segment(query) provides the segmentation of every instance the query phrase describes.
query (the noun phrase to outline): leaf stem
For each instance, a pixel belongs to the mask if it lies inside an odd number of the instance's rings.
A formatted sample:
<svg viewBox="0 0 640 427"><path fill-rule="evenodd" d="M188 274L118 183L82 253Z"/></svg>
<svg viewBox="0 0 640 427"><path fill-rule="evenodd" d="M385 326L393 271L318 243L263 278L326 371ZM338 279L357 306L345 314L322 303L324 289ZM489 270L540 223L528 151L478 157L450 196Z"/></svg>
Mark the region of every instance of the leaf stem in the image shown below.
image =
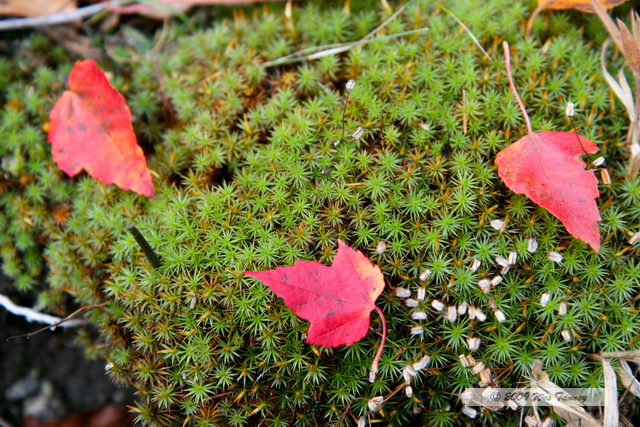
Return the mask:
<svg viewBox="0 0 640 427"><path fill-rule="evenodd" d="M509 45L507 41L503 41L503 45L505 61L506 70L509 82L510 88L516 99L523 114L527 127L529 134L533 133L531 124L530 120L523 103L515 87L511 71L510 60L510 54Z"/></svg>
<svg viewBox="0 0 640 427"><path fill-rule="evenodd" d="M370 373L369 378L369 382L372 383L375 381L376 375L378 371L378 364L382 354L386 340L387 333L387 329L386 320L384 315L382 311L379 307L375 306L374 309L380 317L382 322L382 338L380 346L376 354L372 364Z"/></svg>

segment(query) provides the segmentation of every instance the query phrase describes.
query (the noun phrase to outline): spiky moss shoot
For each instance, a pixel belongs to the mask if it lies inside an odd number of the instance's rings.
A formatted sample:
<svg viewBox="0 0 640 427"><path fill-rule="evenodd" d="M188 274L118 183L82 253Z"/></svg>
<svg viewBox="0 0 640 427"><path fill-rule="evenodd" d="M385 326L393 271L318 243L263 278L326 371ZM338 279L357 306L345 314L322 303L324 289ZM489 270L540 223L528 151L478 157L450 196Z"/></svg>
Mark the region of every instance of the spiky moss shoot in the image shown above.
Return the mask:
<svg viewBox="0 0 640 427"><path fill-rule="evenodd" d="M586 44L577 28L560 13L563 33L549 29L547 44L521 38L518 28L529 12L522 2L495 0L477 7L477 2L464 0L451 3L451 10L470 27L491 56L488 60L455 21L427 1L415 1L385 29L385 35L427 27L429 31L396 38L377 38L340 56L266 69L260 64L305 47L360 38L386 18L384 10L352 10L351 16L317 3L294 9L293 30L287 26L280 11L258 8L250 20L240 13L231 20L177 39L158 58L143 53L120 88L130 101L146 139L151 169L156 173L157 198L151 200L86 178L76 178L70 216L46 247L52 286L74 294L81 303L113 302L106 309L93 311L92 319L102 329L110 375L138 388L137 418L146 425L173 423L251 425L262 419L273 425L326 423L346 424L366 414L373 396L391 396L376 417L397 425L417 420L432 426L464 423L457 393L482 380L459 357L472 354L503 387L514 387L524 381L534 359L541 359L552 380L561 386L590 387L602 384L601 369L586 356L594 351L638 349L636 305L640 275L637 248L628 246L628 230L638 230L640 182L623 180L625 116L609 104L611 97L599 73L598 52ZM598 255L569 235L555 218L509 190L499 181L493 161L497 152L527 132L516 103L508 89L499 44L505 35L512 44L515 80L536 130L575 130L597 142L612 177L612 185L600 185L603 243ZM362 251L381 267L390 286L378 301L389 323L389 337L374 384L367 381L369 366L379 343L380 321L373 316L371 333L351 347L319 348L303 343L308 324L295 316L265 286L242 275L244 270L262 270L304 259L330 264L339 239ZM134 223L164 261L159 269L152 268L124 226ZM403 393L403 369L429 354L431 363L412 379L412 398ZM513 424L515 415L480 410L479 422ZM3 249L4 268L19 270L17 249ZM16 210L7 204L3 227L22 227ZM343 119L346 80L355 79ZM411 302L395 296L394 286L409 289ZM576 113L570 122L564 114L567 101L575 102ZM63 188L57 184L42 193L46 198ZM19 121L20 113L5 113L5 120ZM489 280L487 292L477 284ZM18 199L29 197L25 186Z"/></svg>

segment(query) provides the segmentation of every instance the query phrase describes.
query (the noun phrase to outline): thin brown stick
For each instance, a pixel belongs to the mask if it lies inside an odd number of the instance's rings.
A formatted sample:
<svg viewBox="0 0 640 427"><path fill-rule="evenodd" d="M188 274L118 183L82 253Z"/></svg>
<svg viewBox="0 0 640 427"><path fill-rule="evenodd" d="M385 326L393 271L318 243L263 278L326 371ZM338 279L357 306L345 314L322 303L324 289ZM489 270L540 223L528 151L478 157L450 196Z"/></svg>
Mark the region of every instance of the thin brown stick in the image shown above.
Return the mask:
<svg viewBox="0 0 640 427"><path fill-rule="evenodd" d="M99 304L90 305L86 305L81 307L59 321L52 324L39 329L30 333L25 334L11 337L7 338L6 341L26 337L27 339L34 335L49 329L50 330L54 330L58 326L65 322L70 320L76 317L84 311L105 306L110 302L106 301Z"/></svg>
<svg viewBox="0 0 640 427"><path fill-rule="evenodd" d="M524 117L527 127L529 134L533 133L531 124L530 120L523 103L520 97L514 84L511 70L510 61L510 52L509 45L507 41L503 41L503 46L505 61L506 70L509 82L510 88L516 99Z"/></svg>

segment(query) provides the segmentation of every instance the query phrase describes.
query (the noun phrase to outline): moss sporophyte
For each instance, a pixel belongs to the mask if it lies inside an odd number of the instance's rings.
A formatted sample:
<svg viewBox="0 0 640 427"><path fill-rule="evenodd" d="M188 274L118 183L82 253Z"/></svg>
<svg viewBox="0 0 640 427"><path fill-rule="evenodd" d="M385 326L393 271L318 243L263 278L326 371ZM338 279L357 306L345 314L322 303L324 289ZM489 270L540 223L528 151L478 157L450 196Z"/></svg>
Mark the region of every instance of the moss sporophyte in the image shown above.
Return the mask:
<svg viewBox="0 0 640 427"><path fill-rule="evenodd" d="M500 0L450 2L447 6L486 50L486 56L456 19L428 0L413 0L375 36L332 56L266 67L268 63L306 48L361 39L390 17L384 9L352 1L349 15L338 6L314 1L294 9L288 22L280 4L250 9L196 28L177 20L166 29L176 36L155 50L139 45L129 65L100 64L114 76L109 83L126 98L157 194L153 199L98 182L83 173L71 180L56 168L42 128L73 64L45 36L35 35L25 42L25 55L0 59L1 94L0 132L3 175L0 179L0 253L3 271L20 289L37 291L46 305L59 308L70 294L78 304L110 303L91 312L90 319L100 332L99 340L87 333L79 336L89 357L104 357L110 377L137 388L137 420L146 425L348 424L371 419L398 425L420 424L446 426L471 422L512 425L519 422L520 411L465 408L458 396L468 387L515 387L532 373L533 360L540 360L551 382L561 387L602 387L604 365L589 354L638 349L638 330L640 180L626 178L628 119L617 109L601 74L599 52L592 41L595 28L589 16L556 12L538 16L531 39L522 37L519 24L529 15L528 2ZM568 233L560 220L503 184L494 163L497 153L529 133L516 100L510 91L500 44L506 38L510 42L513 79L535 130L576 132L596 145L599 153L582 157L592 168L606 168L610 184L598 183L600 252ZM370 367L380 344L383 322L372 315L369 333L353 345L330 348L305 343L310 323L299 318L267 287L242 272L271 270L303 259L330 266L340 239L380 268L386 287L375 303L387 318L387 339L373 384L368 381ZM161 261L157 269L125 227L133 223ZM572 117L565 115L568 101L574 103Z"/></svg>

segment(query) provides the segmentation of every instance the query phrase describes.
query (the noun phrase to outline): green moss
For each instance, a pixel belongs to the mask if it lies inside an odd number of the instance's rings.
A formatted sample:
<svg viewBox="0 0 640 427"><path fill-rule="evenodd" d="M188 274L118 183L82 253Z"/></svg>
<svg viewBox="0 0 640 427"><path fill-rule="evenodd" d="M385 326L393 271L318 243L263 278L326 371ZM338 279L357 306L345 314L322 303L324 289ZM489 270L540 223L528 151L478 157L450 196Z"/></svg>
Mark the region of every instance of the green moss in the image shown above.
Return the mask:
<svg viewBox="0 0 640 427"><path fill-rule="evenodd" d="M0 130L3 170L0 254L4 271L23 289L33 288L45 266L38 255L44 244L50 289L42 299L52 303L61 292L72 293L80 303L112 302L91 315L103 334L100 344L85 338L88 354L105 356L114 379L134 385L138 391L137 417L145 424L167 424L188 419L194 424L252 425L260 418L273 425L328 423L345 424L365 414L369 397L393 392L402 382L402 367L429 354L430 367L413 380L414 399L396 392L377 416L395 424L419 420L430 425L454 425L464 422L459 399L450 395L478 383L478 378L460 364L459 354L470 354L467 338L478 337L482 343L473 356L486 364L506 388L520 384L535 358L543 360L549 376L561 386L588 387L599 381L597 365L586 356L595 351L636 349L640 319L634 315L640 272L637 251L628 247L628 230L638 230L640 181L623 181L625 115L610 113L608 89L599 75L598 52L581 39L581 32L560 12L536 23L535 31L550 37L543 50L538 40L522 40L518 25L529 12L521 2L494 0L479 8L474 1L455 1L451 7L489 50L488 61L457 24L427 1L415 1L384 33L430 28L427 33L371 41L342 55L268 69L260 64L301 48L361 38L384 18L384 10L354 10L349 18L338 9L313 4L294 10L293 30L285 24L280 10L258 11L173 40L158 57L146 52L116 82L131 104L136 129L156 177L157 198L148 199L84 177L66 179L52 164L41 128L68 66L39 67L30 81L15 68L16 82L8 86ZM598 255L569 235L555 218L501 184L493 163L496 152L525 134L524 121L507 86L499 40L504 34L512 44L514 76L536 129L576 130L598 142L614 183L600 186L603 244ZM339 239L362 251L381 267L390 286L378 301L389 322L389 337L376 382L368 384L368 370L379 341L380 321L372 318L372 331L359 344L333 349L316 348L303 342L308 324L294 316L265 286L241 274L307 259L330 264ZM484 322L462 316L452 323L431 307L434 299L449 305L468 303L488 315ZM162 268L153 270L124 226L134 223L162 258ZM501 273L495 257L516 253L519 261L487 295L479 289L478 281ZM391 291L396 285L416 291L426 285L426 299L410 309ZM479 419L487 424L512 422L512 414L483 412ZM575 103L577 112L570 123L563 115L567 100ZM356 81L342 118L347 78ZM561 252L563 262L552 262L546 252ZM489 223L504 219L506 228L497 232ZM532 237L540 244L535 254L526 249ZM425 310L427 320L413 320L411 313ZM476 272L469 267L475 258L483 262ZM432 272L425 283L418 278L427 268ZM387 242L384 253L375 252L379 241ZM32 48L41 49L46 40L35 39ZM546 291L551 297L544 307L539 300ZM493 310L501 310L506 320L500 323ZM561 331L570 330L571 342L566 342ZM423 326L423 334L410 333L415 326Z"/></svg>

